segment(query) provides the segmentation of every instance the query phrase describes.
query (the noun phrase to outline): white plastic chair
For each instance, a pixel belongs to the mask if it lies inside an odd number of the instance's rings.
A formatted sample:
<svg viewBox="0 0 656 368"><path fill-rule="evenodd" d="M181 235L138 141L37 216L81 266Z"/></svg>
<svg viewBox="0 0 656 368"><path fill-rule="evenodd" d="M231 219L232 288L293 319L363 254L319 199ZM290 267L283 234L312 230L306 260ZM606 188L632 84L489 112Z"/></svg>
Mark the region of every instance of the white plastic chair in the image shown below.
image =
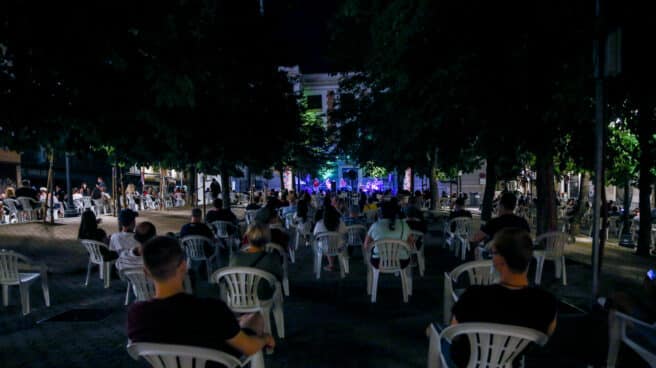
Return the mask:
<svg viewBox="0 0 656 368"><path fill-rule="evenodd" d="M460 294L455 287L460 279L461 275L466 274L469 286L474 285L489 285L498 281L498 275L494 269L492 260L481 260L464 263L458 266L449 273L445 272L444 277L443 315L443 321L446 326L451 323L451 310L454 304L458 299Z"/></svg>
<svg viewBox="0 0 656 368"><path fill-rule="evenodd" d="M554 261L556 278L561 278L561 270L562 272L562 279L563 285L567 285L566 268L564 249L566 243L567 245L568 234L556 231L551 231L537 236L534 243L535 245L544 244L544 250L534 250L533 254L536 259L537 263L535 279L535 284L540 285L545 260Z"/></svg>
<svg viewBox="0 0 656 368"><path fill-rule="evenodd" d="M8 209L8 214L4 215L5 219L5 223L9 224L16 223L20 221L21 221L19 214L19 212L16 205L17 201L13 199L9 198L6 198L2 200L3 204L3 208L4 207Z"/></svg>
<svg viewBox="0 0 656 368"><path fill-rule="evenodd" d="M424 250L426 245L424 242L424 236L425 234L419 231L412 230L410 234L413 236L415 245L412 249L412 254L417 257L417 262L419 270L420 276L423 277L425 272L425 261ZM422 245L420 249L417 249L417 244L421 242Z"/></svg>
<svg viewBox="0 0 656 368"><path fill-rule="evenodd" d="M27 257L13 251L0 249L0 286L2 284L3 302L4 307L8 306L9 300L9 286L19 286L19 290L21 298L22 315L26 315L30 313L30 293L29 287L37 278L41 277L42 288L45 304L49 308L50 302L49 289L47 279L47 267L43 264L36 264ZM34 270L36 268L40 272L20 272L20 269Z"/></svg>
<svg viewBox="0 0 656 368"><path fill-rule="evenodd" d="M126 305L128 304L129 298L129 289L131 288L137 301L144 301L153 298L155 294L155 289L153 281L147 278L143 268L126 268L119 271L121 278L128 280L128 291L126 294Z"/></svg>
<svg viewBox="0 0 656 368"><path fill-rule="evenodd" d="M270 253L273 252L277 252L283 261L282 268L283 266L283 279L282 283L284 294L285 296L289 296L289 290L288 267L288 261L286 253L283 247L277 244L273 243L269 243L265 245L265 250Z"/></svg>
<svg viewBox="0 0 656 368"><path fill-rule="evenodd" d="M400 255L402 249L409 255L412 253L410 246L404 241L396 239L383 239L375 242L366 259L368 263L367 284L367 292L371 297L371 302L375 304L377 297L377 293L378 281L380 273L400 274L402 286L403 301L407 303L410 295L412 295L412 274L410 265L402 269ZM379 258L379 267L375 268L370 262L371 255L373 251L376 247Z"/></svg>
<svg viewBox="0 0 656 368"><path fill-rule="evenodd" d="M356 224L347 226L346 225L347 235L347 247L357 247L357 246L361 247L363 258L364 256L364 247L363 247L365 236L366 238L367 228L363 225Z"/></svg>
<svg viewBox="0 0 656 368"><path fill-rule="evenodd" d="M231 222L227 221L215 221L208 224L213 231L217 240L224 242L229 251L229 257L232 258L233 248L236 244L239 248L239 228Z"/></svg>
<svg viewBox="0 0 656 368"><path fill-rule="evenodd" d="M245 215L244 217L247 225L249 225L254 222L255 218L255 216L258 210L247 210L245 211Z"/></svg>
<svg viewBox="0 0 656 368"><path fill-rule="evenodd" d="M543 346L548 340L548 336L539 331L524 327L492 323L467 322L449 326L439 334L432 323L429 328L429 337L428 368L434 368L449 367L443 354L442 349L441 338L451 343L456 336L463 335L467 336L470 344L470 354L467 368L512 368L514 361L531 342Z"/></svg>
<svg viewBox="0 0 656 368"><path fill-rule="evenodd" d="M127 347L128 352L133 359L137 360L141 356L155 368L192 368L205 367L206 362L216 362L228 368L244 367L250 364L250 368L265 368L264 359L261 351L251 356L240 359L222 351L200 347L181 345L140 342L138 343L130 343Z"/></svg>
<svg viewBox="0 0 656 368"><path fill-rule="evenodd" d="M649 336L653 339L656 335L656 324L652 325L612 309L609 316L610 323L609 326L609 349L607 359L607 367L615 367L620 347L620 343L624 343L650 364L652 368L656 367L656 351L653 344L650 349L644 345L644 340Z"/></svg>
<svg viewBox="0 0 656 368"><path fill-rule="evenodd" d="M306 247L310 245L310 240L312 236L312 222L310 219L309 214L307 220L303 222L298 221L296 225L295 247L295 250L297 250L302 241L305 243Z"/></svg>
<svg viewBox="0 0 656 368"><path fill-rule="evenodd" d="M41 203L29 197L17 197L16 200L21 204L22 208L21 213L27 219L28 217L30 221L34 220L35 215L40 209Z"/></svg>
<svg viewBox="0 0 656 368"><path fill-rule="evenodd" d="M318 280L320 277L322 260L323 256L336 256L340 267L340 275L343 279L346 273L349 273L349 261L344 242L344 235L338 232L324 232L316 235L314 241L314 271Z"/></svg>
<svg viewBox="0 0 656 368"><path fill-rule="evenodd" d="M283 302L282 287L273 274L256 268L248 267L226 267L216 271L210 279L221 287L221 297L232 311L238 313L247 313L260 312L264 319L265 325L265 331L270 334L272 330L271 327L270 314L273 313L276 324L277 332L279 338L284 338L285 333L284 324ZM260 300L258 294L258 286L260 282L267 282L274 290L272 298L267 300Z"/></svg>
<svg viewBox="0 0 656 368"><path fill-rule="evenodd" d="M95 264L99 266L99 276L102 281L104 278L104 287L109 289L111 278L111 265L115 263L117 260L105 261L100 250L101 246L109 251L109 248L104 243L93 240L82 239L80 243L85 247L89 254L89 260L87 268L87 274L84 286L87 287L89 282L92 266Z"/></svg>
<svg viewBox="0 0 656 368"><path fill-rule="evenodd" d="M459 245L460 245L460 249L453 249L453 246L451 247L457 257L459 254L461 259L465 261L467 252L469 248L469 240L472 234L472 219L468 217L457 217L448 221L448 226L447 231L450 236L451 240L451 244L453 244L453 240L457 240ZM455 230L451 231L453 224Z"/></svg>
<svg viewBox="0 0 656 368"><path fill-rule="evenodd" d="M209 257L206 256L205 251L205 244L213 248L214 247L212 239L199 235L191 235L183 237L180 241L182 246L186 254L189 265L193 262L206 262L207 275L209 280L212 273L212 263L216 261L218 265L218 253L215 248L214 254Z"/></svg>

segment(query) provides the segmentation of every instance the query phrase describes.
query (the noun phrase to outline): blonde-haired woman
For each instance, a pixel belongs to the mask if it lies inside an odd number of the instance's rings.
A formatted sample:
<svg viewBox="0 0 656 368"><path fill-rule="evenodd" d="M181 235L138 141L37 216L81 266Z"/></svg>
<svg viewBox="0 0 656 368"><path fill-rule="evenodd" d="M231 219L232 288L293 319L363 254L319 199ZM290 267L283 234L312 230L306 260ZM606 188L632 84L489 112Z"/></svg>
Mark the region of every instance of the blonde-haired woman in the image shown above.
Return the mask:
<svg viewBox="0 0 656 368"><path fill-rule="evenodd" d="M248 246L233 255L230 261L230 266L237 266L257 268L272 273L280 282L283 277L282 261L278 253L266 253L265 248L266 244L270 242L270 232L267 224L254 223L247 228L246 237L248 241ZM266 282L261 282L258 287L258 294L259 298L264 300L272 297L274 291Z"/></svg>

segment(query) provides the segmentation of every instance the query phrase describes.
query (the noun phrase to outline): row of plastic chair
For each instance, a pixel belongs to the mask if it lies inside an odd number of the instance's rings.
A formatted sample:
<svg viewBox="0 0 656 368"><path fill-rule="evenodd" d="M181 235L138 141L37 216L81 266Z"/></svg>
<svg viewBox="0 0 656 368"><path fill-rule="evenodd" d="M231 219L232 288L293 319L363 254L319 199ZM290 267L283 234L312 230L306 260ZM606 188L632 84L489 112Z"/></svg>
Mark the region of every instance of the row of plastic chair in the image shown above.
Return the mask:
<svg viewBox="0 0 656 368"><path fill-rule="evenodd" d="M50 298L47 274L47 268L45 264L33 262L30 258L10 250L0 249L0 285L2 286L3 304L7 308L9 301L9 286L18 286L21 300L21 307L23 316L29 314L31 310L29 289L31 284L41 277L41 282L45 305L50 307ZM35 271L39 272L20 272L23 271Z"/></svg>

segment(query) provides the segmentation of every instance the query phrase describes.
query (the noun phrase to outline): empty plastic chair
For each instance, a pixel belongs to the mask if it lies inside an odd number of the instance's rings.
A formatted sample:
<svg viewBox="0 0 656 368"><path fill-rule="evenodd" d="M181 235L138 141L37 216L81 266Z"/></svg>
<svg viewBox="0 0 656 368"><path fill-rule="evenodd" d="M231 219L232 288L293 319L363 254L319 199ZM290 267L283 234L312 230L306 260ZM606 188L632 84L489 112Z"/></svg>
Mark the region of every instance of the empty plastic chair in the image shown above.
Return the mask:
<svg viewBox="0 0 656 368"><path fill-rule="evenodd" d="M0 249L0 285L2 285L3 301L4 307L8 306L9 300L9 286L18 286L21 299L22 314L25 315L29 314L31 309L29 288L32 282L41 276L42 288L45 304L49 308L50 302L49 289L47 279L47 267L43 264L38 264L32 261L27 257L13 251ZM25 269L34 270L36 265L40 272L20 272L20 268Z"/></svg>
<svg viewBox="0 0 656 368"><path fill-rule="evenodd" d="M542 234L536 237L534 244L538 246L544 245L544 249L534 250L533 254L536 259L537 263L535 279L535 284L540 285L545 260L547 260L555 262L555 268L556 278L562 278L563 285L567 285L566 266L564 251L565 245L567 244L568 234L561 232L554 231Z"/></svg>
<svg viewBox="0 0 656 368"><path fill-rule="evenodd" d="M642 358L649 363L650 367L656 368L656 351L653 343L653 339L656 334L656 324L651 325L643 321L637 319L612 309L609 316L609 349L607 359L607 367L615 367L621 343L625 344L638 354ZM651 346L648 344L651 336Z"/></svg>

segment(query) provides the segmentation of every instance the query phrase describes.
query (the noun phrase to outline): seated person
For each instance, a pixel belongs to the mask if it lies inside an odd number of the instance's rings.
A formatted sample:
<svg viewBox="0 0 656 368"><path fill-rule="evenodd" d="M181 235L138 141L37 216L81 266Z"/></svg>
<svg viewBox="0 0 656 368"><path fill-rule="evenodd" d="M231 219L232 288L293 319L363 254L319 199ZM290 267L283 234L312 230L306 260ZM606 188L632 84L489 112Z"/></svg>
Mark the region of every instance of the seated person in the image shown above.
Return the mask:
<svg viewBox="0 0 656 368"><path fill-rule="evenodd" d="M213 206L214 208L207 212L205 219L205 224L210 224L216 221L224 221L229 222L236 226L237 226L238 222L236 215L229 209L223 208L223 203L222 199L218 198L213 201ZM236 228L229 228L228 232L231 236L235 232Z"/></svg>
<svg viewBox="0 0 656 368"><path fill-rule="evenodd" d="M261 208L259 204L260 202L260 196L256 195L255 195L250 203L246 206L246 210L256 210Z"/></svg>
<svg viewBox="0 0 656 368"><path fill-rule="evenodd" d="M459 217L467 217L471 218L472 216L471 212L465 209L465 201L463 197L459 197L455 202L454 210L450 212L449 216L449 220Z"/></svg>
<svg viewBox="0 0 656 368"><path fill-rule="evenodd" d="M122 209L119 213L118 218L119 224L121 228L120 232L112 234L109 244L109 248L120 254L123 251L130 250L138 245L138 242L134 239L135 219L138 215L138 213L129 209Z"/></svg>
<svg viewBox="0 0 656 368"><path fill-rule="evenodd" d="M94 240L108 245L109 240L105 231L97 226L100 221L89 208L82 213L80 225L78 233L78 239ZM115 251L113 251L105 247L99 247L100 251L103 257L103 260L107 262L117 259L120 255Z"/></svg>
<svg viewBox="0 0 656 368"><path fill-rule="evenodd" d="M202 222L202 211L198 208L193 208L191 215L191 222L183 225L180 231L179 235L180 239L190 235L199 235L204 236L210 239L214 239L214 235L211 229L207 225Z"/></svg>
<svg viewBox="0 0 656 368"><path fill-rule="evenodd" d="M393 198L389 201L381 202L381 208L382 218L375 222L369 229L364 242L364 247L365 255L373 247L371 255L371 264L377 268L380 262L378 251L374 245L376 241L384 239L396 239L406 241L410 247L413 247L414 239L410 232L410 228L406 222L398 218L400 209L395 198ZM404 268L409 264L410 258L410 254L407 250L399 249L399 256L401 267Z"/></svg>
<svg viewBox="0 0 656 368"><path fill-rule="evenodd" d="M427 232L427 224L423 217L421 210L414 206L409 206L407 210L407 216L404 221L407 223L411 230L420 232L424 234ZM416 241L414 245L417 249L421 249L423 241Z"/></svg>
<svg viewBox="0 0 656 368"><path fill-rule="evenodd" d="M256 223L249 226L246 235L248 242L248 246L241 251L233 254L228 265L233 266L240 266L257 268L269 272L275 276L278 281L282 281L283 275L282 260L277 252L267 253L265 250L265 245L270 242L270 236L268 226ZM260 299L267 300L272 298L274 291L267 282L260 282L258 286L258 295Z"/></svg>
<svg viewBox="0 0 656 368"><path fill-rule="evenodd" d="M132 249L121 252L115 265L118 270L129 268L139 268L143 267L142 248L143 244L156 236L156 227L150 222L145 221L137 225L135 229L134 238L139 244Z"/></svg>
<svg viewBox="0 0 656 368"><path fill-rule="evenodd" d="M347 230L345 225L343 221L341 221L339 212L331 205L326 205L322 212L323 218L317 222L313 231L313 235L316 237L318 234L326 232L337 232L341 234L346 234ZM334 271L334 256L328 256L328 265L323 268L326 271Z"/></svg>
<svg viewBox="0 0 656 368"><path fill-rule="evenodd" d="M355 225L366 225L366 217L360 214L360 210L359 205L355 204L350 206L349 210L348 215L342 217L343 222L346 226Z"/></svg>
<svg viewBox="0 0 656 368"><path fill-rule="evenodd" d="M555 332L558 302L553 295L539 288L529 286L527 275L532 258L533 243L528 232L519 228L508 228L498 231L491 243L494 267L500 275L499 284L470 286L460 298L453 307L453 318L451 324L470 322L485 322L521 326L537 330L549 335ZM451 348L452 358L458 367L465 366L469 355L469 342L465 339L455 339Z"/></svg>
<svg viewBox="0 0 656 368"><path fill-rule="evenodd" d="M528 222L522 217L515 215L514 212L517 200L514 194L509 192L504 192L499 201L499 216L490 220L477 231L469 241L475 246L482 241L488 241L494 238L495 234L499 231L505 228L521 228L530 234L530 228Z"/></svg>
<svg viewBox="0 0 656 368"><path fill-rule="evenodd" d="M194 346L220 350L237 357L254 354L264 347L275 347L275 342L271 335L261 334L263 324L259 314L240 325L232 312L223 301L217 299L201 298L185 293L183 283L187 273L187 267L183 251L176 239L160 236L152 239L145 243L142 250L146 274L155 282L155 297L151 300L132 303L128 310L127 327L128 338L133 342L146 342Z"/></svg>

